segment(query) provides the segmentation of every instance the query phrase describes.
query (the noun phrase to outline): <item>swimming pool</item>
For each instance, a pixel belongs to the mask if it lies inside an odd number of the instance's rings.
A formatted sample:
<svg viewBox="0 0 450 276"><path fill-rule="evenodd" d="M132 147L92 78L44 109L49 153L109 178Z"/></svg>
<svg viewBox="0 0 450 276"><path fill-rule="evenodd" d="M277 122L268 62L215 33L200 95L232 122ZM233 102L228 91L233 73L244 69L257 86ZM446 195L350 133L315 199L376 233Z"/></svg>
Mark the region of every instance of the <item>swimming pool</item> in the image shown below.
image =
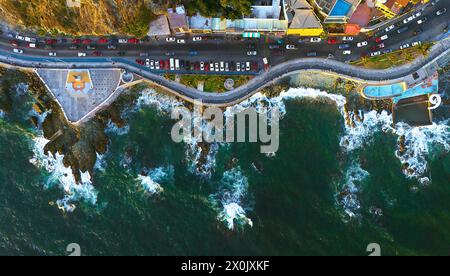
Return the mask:
<svg viewBox="0 0 450 276"><path fill-rule="evenodd" d="M363 91L364 95L370 98L390 98L392 97L401 95L406 89L406 84L402 82L403 83L398 83L389 85L379 86L369 86L365 87Z"/></svg>
<svg viewBox="0 0 450 276"><path fill-rule="evenodd" d="M337 0L334 6L329 15L330 16L346 16L349 12L352 6L351 4L343 0Z"/></svg>

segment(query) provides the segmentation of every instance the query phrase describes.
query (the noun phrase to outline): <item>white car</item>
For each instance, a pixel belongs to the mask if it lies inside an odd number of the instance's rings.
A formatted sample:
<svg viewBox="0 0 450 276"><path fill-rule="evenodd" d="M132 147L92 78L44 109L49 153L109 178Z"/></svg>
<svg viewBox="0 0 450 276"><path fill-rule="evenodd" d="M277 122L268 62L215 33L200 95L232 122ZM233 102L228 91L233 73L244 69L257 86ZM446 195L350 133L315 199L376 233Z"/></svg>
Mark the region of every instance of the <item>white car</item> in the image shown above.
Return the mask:
<svg viewBox="0 0 450 276"><path fill-rule="evenodd" d="M249 56L256 56L257 54L257 52L255 51L248 51L247 54Z"/></svg>
<svg viewBox="0 0 450 276"><path fill-rule="evenodd" d="M158 61L155 61L154 65L155 63L155 69L158 70L160 69L160 65Z"/></svg>
<svg viewBox="0 0 450 276"><path fill-rule="evenodd" d="M250 71L250 68L251 70L250 62L246 62L246 71Z"/></svg>
<svg viewBox="0 0 450 276"><path fill-rule="evenodd" d="M413 20L414 20L414 16L411 16L403 20L403 23L406 24Z"/></svg>
<svg viewBox="0 0 450 276"><path fill-rule="evenodd" d="M38 41L34 38L26 37L23 39L27 42L35 43Z"/></svg>
<svg viewBox="0 0 450 276"><path fill-rule="evenodd" d="M202 62L200 62L200 70L203 71L205 70L205 64L202 60Z"/></svg>
<svg viewBox="0 0 450 276"><path fill-rule="evenodd" d="M343 37L342 40L345 41L353 41L354 39L354 37L346 36L347 37Z"/></svg>
<svg viewBox="0 0 450 276"><path fill-rule="evenodd" d="M411 47L410 44L406 43L408 44L405 44L401 46L400 47L401 50L406 49Z"/></svg>
<svg viewBox="0 0 450 276"><path fill-rule="evenodd" d="M414 47L422 45L422 42L421 41L417 41L415 42L414 42L411 44L413 48Z"/></svg>
<svg viewBox="0 0 450 276"><path fill-rule="evenodd" d="M13 49L14 54L15 53L22 54L25 52L21 49Z"/></svg>
<svg viewBox="0 0 450 276"><path fill-rule="evenodd" d="M225 71L224 63L222 60L220 63L220 70L221 72Z"/></svg>
<svg viewBox="0 0 450 276"><path fill-rule="evenodd" d="M295 50L296 48L296 46L291 44L287 44L286 47L287 50Z"/></svg>
<svg viewBox="0 0 450 276"><path fill-rule="evenodd" d="M196 36L198 37L193 37L193 41L195 42L202 41L202 37L200 37Z"/></svg>
<svg viewBox="0 0 450 276"><path fill-rule="evenodd" d="M417 12L417 13L413 15L415 19L421 16L422 15L421 12Z"/></svg>
<svg viewBox="0 0 450 276"><path fill-rule="evenodd" d="M447 10L445 9L447 8L444 8L436 12L436 15L439 16L445 14Z"/></svg>
<svg viewBox="0 0 450 276"><path fill-rule="evenodd" d="M381 55L381 51L376 51L378 52L373 52L369 55L372 57L378 56Z"/></svg>
<svg viewBox="0 0 450 276"><path fill-rule="evenodd" d="M51 52L50 51L49 56L53 57L57 56L56 52Z"/></svg>
<svg viewBox="0 0 450 276"><path fill-rule="evenodd" d="M241 70L241 66L240 62L237 62L236 65L236 69L239 73Z"/></svg>
<svg viewBox="0 0 450 276"><path fill-rule="evenodd" d="M323 40L319 37L315 37L311 38L310 42L314 43L318 43L322 41Z"/></svg>
<svg viewBox="0 0 450 276"><path fill-rule="evenodd" d="M386 28L385 27L385 32L388 32L394 29L395 27L395 25L392 25L390 26Z"/></svg>
<svg viewBox="0 0 450 276"><path fill-rule="evenodd" d="M118 42L122 44L124 44L128 43L128 39L119 39Z"/></svg>
<svg viewBox="0 0 450 276"><path fill-rule="evenodd" d="M185 44L186 43L185 39L178 39L177 42L179 44Z"/></svg>
<svg viewBox="0 0 450 276"><path fill-rule="evenodd" d="M358 48L364 47L368 45L368 42L366 41L362 41L364 42L359 42L357 45Z"/></svg>
<svg viewBox="0 0 450 276"><path fill-rule="evenodd" d="M350 50L345 50L344 52L343 50L343 55L349 55L353 52Z"/></svg>
<svg viewBox="0 0 450 276"><path fill-rule="evenodd" d="M166 42L174 42L177 40L173 37L167 37L166 40Z"/></svg>
<svg viewBox="0 0 450 276"><path fill-rule="evenodd" d="M82 52L79 52L78 55L78 57L86 57L86 53Z"/></svg>
<svg viewBox="0 0 450 276"><path fill-rule="evenodd" d="M221 71L219 69L219 64L217 61L215 64L215 71L217 72Z"/></svg>
<svg viewBox="0 0 450 276"><path fill-rule="evenodd" d="M26 39L24 37L20 35L16 35L16 39L24 41Z"/></svg>

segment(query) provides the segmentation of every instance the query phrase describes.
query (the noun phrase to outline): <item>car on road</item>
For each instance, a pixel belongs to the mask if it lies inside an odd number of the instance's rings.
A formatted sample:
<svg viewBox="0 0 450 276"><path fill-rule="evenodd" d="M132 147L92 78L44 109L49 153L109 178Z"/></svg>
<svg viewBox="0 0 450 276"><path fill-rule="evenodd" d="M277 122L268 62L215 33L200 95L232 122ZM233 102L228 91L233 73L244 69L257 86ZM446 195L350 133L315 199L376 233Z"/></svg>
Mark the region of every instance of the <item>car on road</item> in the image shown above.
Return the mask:
<svg viewBox="0 0 450 276"><path fill-rule="evenodd" d="M196 36L197 37L193 37L193 41L195 42L202 41L202 37Z"/></svg>
<svg viewBox="0 0 450 276"><path fill-rule="evenodd" d="M418 12L413 15L414 19L420 18L419 17L423 14L420 12Z"/></svg>
<svg viewBox="0 0 450 276"><path fill-rule="evenodd" d="M113 50L117 49L117 46L113 44L109 44L107 47L107 49Z"/></svg>
<svg viewBox="0 0 450 276"><path fill-rule="evenodd" d="M15 37L16 39L24 41L26 39L24 37L20 35L16 35Z"/></svg>
<svg viewBox="0 0 450 276"><path fill-rule="evenodd" d="M292 44L287 44L286 47L287 50L295 50L296 48L296 46Z"/></svg>
<svg viewBox="0 0 450 276"><path fill-rule="evenodd" d="M389 36L388 35L384 35L380 37L378 37L376 38L376 42L379 43L389 38Z"/></svg>
<svg viewBox="0 0 450 276"><path fill-rule="evenodd" d="M49 54L48 55L52 57L56 57L57 55L57 53L55 52L49 52Z"/></svg>
<svg viewBox="0 0 450 276"><path fill-rule="evenodd" d="M222 60L220 63L220 71L223 72L225 70L224 63Z"/></svg>
<svg viewBox="0 0 450 276"><path fill-rule="evenodd" d="M246 71L250 71L251 70L251 66L250 62L246 62L245 68L246 66L245 70L246 68Z"/></svg>
<svg viewBox="0 0 450 276"><path fill-rule="evenodd" d="M344 41L353 41L354 39L355 38L350 36L346 36L341 39Z"/></svg>
<svg viewBox="0 0 450 276"><path fill-rule="evenodd" d="M136 63L143 66L144 64L145 66L145 61L140 59L136 59Z"/></svg>
<svg viewBox="0 0 450 276"><path fill-rule="evenodd" d="M10 41L10 44L14 47L19 47L19 42L12 40L14 41Z"/></svg>
<svg viewBox="0 0 450 276"><path fill-rule="evenodd" d="M256 56L257 54L257 52L255 51L247 51L247 56Z"/></svg>
<svg viewBox="0 0 450 276"><path fill-rule="evenodd" d="M107 44L109 42L108 39L104 38L100 38L98 41L98 43L103 44Z"/></svg>
<svg viewBox="0 0 450 276"><path fill-rule="evenodd" d="M417 41L415 42L414 42L411 44L413 48L414 47L422 45L422 42L421 41Z"/></svg>
<svg viewBox="0 0 450 276"><path fill-rule="evenodd" d="M373 52L369 55L372 57L378 56L381 55L381 51L375 51L377 52Z"/></svg>
<svg viewBox="0 0 450 276"><path fill-rule="evenodd" d="M95 50L96 48L96 46L94 45L89 45L85 48L87 48L87 50Z"/></svg>
<svg viewBox="0 0 450 276"><path fill-rule="evenodd" d="M427 21L427 17L424 17L420 19L417 21L417 24L421 25L422 24Z"/></svg>
<svg viewBox="0 0 450 276"><path fill-rule="evenodd" d="M436 15L439 16L445 14L447 10L445 9L447 8L444 8L436 12Z"/></svg>
<svg viewBox="0 0 450 276"><path fill-rule="evenodd" d="M403 24L406 24L412 21L413 19L414 21L414 16L411 16L403 20Z"/></svg>
<svg viewBox="0 0 450 276"><path fill-rule="evenodd" d="M384 43L380 43L380 44L373 46L372 50L376 51L377 50L385 48L385 44Z"/></svg>
<svg viewBox="0 0 450 276"><path fill-rule="evenodd" d="M351 55L352 51L350 50L345 50L344 52L343 50L343 55Z"/></svg>
<svg viewBox="0 0 450 276"><path fill-rule="evenodd" d="M200 63L200 70L203 71L205 70L205 64L202 60Z"/></svg>
<svg viewBox="0 0 450 276"><path fill-rule="evenodd" d="M139 39L135 38L130 38L129 40L128 38L128 43L133 44L138 44L140 42Z"/></svg>
<svg viewBox="0 0 450 276"><path fill-rule="evenodd" d="M118 43L123 44L127 44L128 43L128 39L120 39L119 38Z"/></svg>
<svg viewBox="0 0 450 276"><path fill-rule="evenodd" d="M219 64L217 61L215 64L215 71L218 72L220 71Z"/></svg>
<svg viewBox="0 0 450 276"><path fill-rule="evenodd" d="M81 44L82 40L81 42L81 39L73 39L72 42L74 44Z"/></svg>
<svg viewBox="0 0 450 276"><path fill-rule="evenodd" d="M263 59L264 70L267 71L270 67L268 59L265 57Z"/></svg>
<svg viewBox="0 0 450 276"><path fill-rule="evenodd" d="M154 61L154 66L156 70L160 70L160 63L158 61Z"/></svg>
<svg viewBox="0 0 450 276"><path fill-rule="evenodd" d="M390 49L386 49L382 51L383 54L387 54L392 52L394 50Z"/></svg>
<svg viewBox="0 0 450 276"><path fill-rule="evenodd" d="M405 26L397 30L397 33L400 34L408 30L410 28L407 26Z"/></svg>
<svg viewBox="0 0 450 276"><path fill-rule="evenodd" d="M176 40L176 38L172 37L167 37L166 40L166 42L175 42Z"/></svg>
<svg viewBox="0 0 450 276"><path fill-rule="evenodd" d="M431 2L431 6L432 4L433 6L437 4L440 0L435 0Z"/></svg>
<svg viewBox="0 0 450 276"><path fill-rule="evenodd" d="M340 46L339 44L339 49L344 50L345 49L349 49L350 47L350 45L348 44L341 44Z"/></svg>
<svg viewBox="0 0 450 276"><path fill-rule="evenodd" d="M385 28L385 32L388 32L394 29L395 27L395 25L390 25L389 27Z"/></svg>
<svg viewBox="0 0 450 276"><path fill-rule="evenodd" d="M319 37L312 37L310 40L310 42L314 43L318 43L322 41L323 40Z"/></svg>
<svg viewBox="0 0 450 276"><path fill-rule="evenodd" d="M82 44L88 45L92 43L92 40L90 39L84 39L82 42Z"/></svg>
<svg viewBox="0 0 450 276"><path fill-rule="evenodd" d="M18 54L22 54L25 52L21 49L14 48L13 51L13 52Z"/></svg>
<svg viewBox="0 0 450 276"><path fill-rule="evenodd" d="M358 48L364 47L368 45L368 42L366 41L362 41L364 42L359 42L357 45Z"/></svg>
<svg viewBox="0 0 450 276"><path fill-rule="evenodd" d="M86 53L82 52L79 52L78 55L78 57L86 57Z"/></svg>
<svg viewBox="0 0 450 276"><path fill-rule="evenodd" d="M333 45L338 43L338 42L337 38L329 38L327 42L328 44Z"/></svg>
<svg viewBox="0 0 450 276"><path fill-rule="evenodd" d="M37 48L37 47L36 43L28 43L28 48Z"/></svg>
<svg viewBox="0 0 450 276"><path fill-rule="evenodd" d="M400 50L406 49L411 47L409 43L407 43L405 44L400 46Z"/></svg>
<svg viewBox="0 0 450 276"><path fill-rule="evenodd" d="M186 43L185 39L177 39L177 43L180 44L185 44Z"/></svg>
<svg viewBox="0 0 450 276"><path fill-rule="evenodd" d="M25 37L24 39L26 42L35 43L37 42L37 39L35 38L29 37Z"/></svg>

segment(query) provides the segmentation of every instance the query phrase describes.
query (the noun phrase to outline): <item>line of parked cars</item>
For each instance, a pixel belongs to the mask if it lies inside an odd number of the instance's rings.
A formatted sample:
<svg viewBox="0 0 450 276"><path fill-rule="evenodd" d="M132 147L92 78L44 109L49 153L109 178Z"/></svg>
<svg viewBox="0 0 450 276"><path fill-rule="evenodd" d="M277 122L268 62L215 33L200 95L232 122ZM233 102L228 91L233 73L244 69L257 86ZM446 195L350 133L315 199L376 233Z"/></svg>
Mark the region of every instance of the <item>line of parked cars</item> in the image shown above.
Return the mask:
<svg viewBox="0 0 450 276"><path fill-rule="evenodd" d="M137 59L135 62L152 70L159 70L176 71L180 70L191 71L218 72L255 72L259 70L258 62L252 62L248 61L238 62L212 61L208 62L202 61L194 61L184 60L176 58L172 58L168 59L161 60L145 59ZM268 64L268 60L264 62Z"/></svg>

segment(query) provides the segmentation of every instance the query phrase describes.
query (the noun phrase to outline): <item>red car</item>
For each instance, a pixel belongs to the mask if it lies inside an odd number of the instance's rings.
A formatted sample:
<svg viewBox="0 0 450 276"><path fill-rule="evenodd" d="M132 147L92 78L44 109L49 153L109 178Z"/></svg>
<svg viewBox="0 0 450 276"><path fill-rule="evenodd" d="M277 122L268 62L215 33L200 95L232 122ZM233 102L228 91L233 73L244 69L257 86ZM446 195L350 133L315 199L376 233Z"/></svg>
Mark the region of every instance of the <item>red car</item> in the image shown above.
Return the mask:
<svg viewBox="0 0 450 276"><path fill-rule="evenodd" d="M210 64L207 62L205 62L205 71L209 72L210 70Z"/></svg>
<svg viewBox="0 0 450 276"><path fill-rule="evenodd" d="M375 46L373 46L372 50L374 51L385 48L385 44L384 43L380 43L382 44L379 44Z"/></svg>
<svg viewBox="0 0 450 276"><path fill-rule="evenodd" d="M329 38L328 40L328 44L337 44L338 41L337 38Z"/></svg>
<svg viewBox="0 0 450 276"><path fill-rule="evenodd" d="M258 66L257 62L252 62L252 70L254 71L258 71Z"/></svg>
<svg viewBox="0 0 450 276"><path fill-rule="evenodd" d="M46 45L50 45L58 43L57 42L57 40L55 39L46 39L45 42Z"/></svg>
<svg viewBox="0 0 450 276"><path fill-rule="evenodd" d="M74 44L80 44L82 42L81 39L73 39L72 42Z"/></svg>
<svg viewBox="0 0 450 276"><path fill-rule="evenodd" d="M167 70L171 69L170 68L170 61L169 60L165 60L165 64L164 68Z"/></svg>
<svg viewBox="0 0 450 276"><path fill-rule="evenodd" d="M140 65L145 65L145 61L140 59L137 59L136 62L137 63Z"/></svg>
<svg viewBox="0 0 450 276"><path fill-rule="evenodd" d="M130 38L129 40L128 38L128 43L133 44L138 44L139 42L139 40L135 38Z"/></svg>
<svg viewBox="0 0 450 276"><path fill-rule="evenodd" d="M15 47L19 47L19 43L16 41L10 41L10 44Z"/></svg>
<svg viewBox="0 0 450 276"><path fill-rule="evenodd" d="M98 51L96 51L92 53L94 54L92 55L97 56L102 56L102 53Z"/></svg>
<svg viewBox="0 0 450 276"><path fill-rule="evenodd" d="M88 45L92 43L92 40L88 39L84 39L82 42L82 44Z"/></svg>
<svg viewBox="0 0 450 276"><path fill-rule="evenodd" d="M160 60L159 63L160 69L164 69L164 65L165 66L164 60Z"/></svg>
<svg viewBox="0 0 450 276"><path fill-rule="evenodd" d="M103 44L105 44L109 42L108 39L104 38L100 38L98 41L98 43Z"/></svg>

